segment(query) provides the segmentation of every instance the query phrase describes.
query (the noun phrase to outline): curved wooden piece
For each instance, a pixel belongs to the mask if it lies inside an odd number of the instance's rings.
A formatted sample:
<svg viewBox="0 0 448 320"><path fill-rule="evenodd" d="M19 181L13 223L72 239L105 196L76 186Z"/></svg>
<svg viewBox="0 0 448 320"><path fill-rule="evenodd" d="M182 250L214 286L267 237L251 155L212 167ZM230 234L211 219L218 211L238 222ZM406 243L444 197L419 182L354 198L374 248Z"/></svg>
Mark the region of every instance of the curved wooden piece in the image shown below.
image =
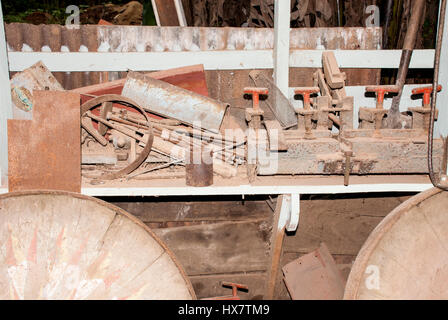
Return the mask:
<svg viewBox="0 0 448 320"><path fill-rule="evenodd" d="M133 216L119 208L97 199L73 193L48 191L32 191L5 194L0 196L0 299L105 299L195 299L195 294L188 278L172 253L147 226Z"/></svg>
<svg viewBox="0 0 448 320"><path fill-rule="evenodd" d="M371 234L360 251L354 264L347 282L344 299L448 299L448 193L435 188L419 194L405 202L390 213L377 227Z"/></svg>

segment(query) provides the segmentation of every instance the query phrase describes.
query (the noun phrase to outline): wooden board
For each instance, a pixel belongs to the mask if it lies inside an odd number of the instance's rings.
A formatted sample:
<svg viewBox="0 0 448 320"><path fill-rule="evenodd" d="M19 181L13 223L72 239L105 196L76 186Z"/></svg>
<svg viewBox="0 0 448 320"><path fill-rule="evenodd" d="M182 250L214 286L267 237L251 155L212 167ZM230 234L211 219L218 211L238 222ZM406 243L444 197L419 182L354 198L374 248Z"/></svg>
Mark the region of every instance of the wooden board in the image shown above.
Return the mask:
<svg viewBox="0 0 448 320"><path fill-rule="evenodd" d="M205 275L242 272L264 271L267 269L269 249L268 243L271 231L267 220L256 220L254 221L232 223L218 223L214 224L162 229L157 229L153 231L171 248L182 264L189 276L198 275Z"/></svg>
<svg viewBox="0 0 448 320"><path fill-rule="evenodd" d="M73 193L45 191L11 193L0 196L0 240L3 245L0 249L0 299L192 299L196 298L191 284L170 250L141 222L123 210L99 200Z"/></svg>
<svg viewBox="0 0 448 320"><path fill-rule="evenodd" d="M293 300L341 300L343 296L344 292L345 283L341 274L334 260L325 244L321 244L319 248L290 263L283 267L284 280Z"/></svg>
<svg viewBox="0 0 448 320"><path fill-rule="evenodd" d="M346 197L342 199L301 201L301 211L299 227L295 235L286 237L284 247L284 252L295 252L308 253L318 247L322 241L327 244L331 254L338 255L356 255L373 229L380 223L384 216L403 201L407 198L362 198L350 200Z"/></svg>
<svg viewBox="0 0 448 320"><path fill-rule="evenodd" d="M9 191L34 190L38 189L51 190L59 190L81 192L81 161L80 128L80 98L79 94L67 92L33 91L33 120L8 120L8 139Z"/></svg>
<svg viewBox="0 0 448 320"><path fill-rule="evenodd" d="M155 5L154 11L158 16L160 24L160 26L179 26L180 24L177 14L176 7L174 1L175 0L153 0L153 6Z"/></svg>
<svg viewBox="0 0 448 320"><path fill-rule="evenodd" d="M181 201L177 198L171 198L166 201L155 201L140 199L134 202L126 201L114 201L113 204L136 216L145 223L164 222L183 222L206 221L244 221L256 219L267 219L272 216L272 211L266 202L261 200L253 201L246 199L246 201L235 201L235 198L241 197L219 197L223 199L227 198L229 200L217 201L211 201L207 197L202 200L199 197L196 201L186 202Z"/></svg>

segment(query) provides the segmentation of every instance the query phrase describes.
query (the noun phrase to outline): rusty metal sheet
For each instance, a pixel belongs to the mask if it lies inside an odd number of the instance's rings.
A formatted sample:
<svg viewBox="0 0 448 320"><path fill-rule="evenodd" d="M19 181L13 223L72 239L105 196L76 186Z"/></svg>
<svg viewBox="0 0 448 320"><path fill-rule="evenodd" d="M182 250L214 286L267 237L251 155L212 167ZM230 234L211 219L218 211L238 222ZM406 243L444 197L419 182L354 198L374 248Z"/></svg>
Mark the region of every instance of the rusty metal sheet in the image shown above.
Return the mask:
<svg viewBox="0 0 448 320"><path fill-rule="evenodd" d="M139 73L130 71L128 75L126 82L123 88L122 95L135 101L147 111L178 120L189 125L200 125L201 128L215 132L219 132L228 104L206 97L172 85L166 82L154 79Z"/></svg>
<svg viewBox="0 0 448 320"><path fill-rule="evenodd" d="M286 265L283 269L285 283L291 296L292 300L342 300L344 293L345 283L341 274L337 266L326 245L322 243L320 247L314 251Z"/></svg>
<svg viewBox="0 0 448 320"><path fill-rule="evenodd" d="M33 98L34 114L32 120L8 120L8 164L9 168L8 177L9 191L36 190L57 190L77 192L81 192L81 160L80 127L80 98L79 94L67 92L47 91L34 91Z"/></svg>
<svg viewBox="0 0 448 320"><path fill-rule="evenodd" d="M63 91L63 87L42 62L39 62L22 72L15 74L10 81L11 85L11 94L13 105L13 119L32 119L33 110L32 101L32 94L34 90L40 90Z"/></svg>

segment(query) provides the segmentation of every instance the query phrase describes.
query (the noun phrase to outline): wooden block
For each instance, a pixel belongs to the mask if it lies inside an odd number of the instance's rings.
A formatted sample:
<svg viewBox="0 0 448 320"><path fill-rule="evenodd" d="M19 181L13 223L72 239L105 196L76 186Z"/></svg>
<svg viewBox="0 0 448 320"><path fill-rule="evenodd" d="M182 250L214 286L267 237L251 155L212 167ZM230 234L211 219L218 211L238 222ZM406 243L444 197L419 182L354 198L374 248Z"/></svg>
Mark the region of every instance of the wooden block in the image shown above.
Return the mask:
<svg viewBox="0 0 448 320"><path fill-rule="evenodd" d="M291 296L292 300L341 300L344 294L345 282L334 260L325 244L321 244L321 246L316 250L286 265L283 269L285 283Z"/></svg>
<svg viewBox="0 0 448 320"><path fill-rule="evenodd" d="M79 94L67 92L45 91L33 91L33 120L8 120L8 138L9 192L16 191L41 189L69 191L80 193L81 189L81 175L80 98Z"/></svg>

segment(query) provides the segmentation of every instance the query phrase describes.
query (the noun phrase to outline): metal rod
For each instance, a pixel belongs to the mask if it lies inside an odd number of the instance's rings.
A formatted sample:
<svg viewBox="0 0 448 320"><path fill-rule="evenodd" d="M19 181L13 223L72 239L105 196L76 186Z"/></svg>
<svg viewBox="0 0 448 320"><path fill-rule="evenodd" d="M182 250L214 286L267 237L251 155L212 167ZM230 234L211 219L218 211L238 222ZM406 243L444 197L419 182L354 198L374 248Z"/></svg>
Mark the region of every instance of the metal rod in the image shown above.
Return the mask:
<svg viewBox="0 0 448 320"><path fill-rule="evenodd" d="M416 39L424 9L425 4L425 0L413 0L412 3L413 3L411 17L408 26L408 28L404 42L402 54L398 72L396 84L399 88L399 92L393 99L391 108L389 110L387 119L387 126L390 128L401 128L400 117L400 102L410 63L415 45Z"/></svg>

